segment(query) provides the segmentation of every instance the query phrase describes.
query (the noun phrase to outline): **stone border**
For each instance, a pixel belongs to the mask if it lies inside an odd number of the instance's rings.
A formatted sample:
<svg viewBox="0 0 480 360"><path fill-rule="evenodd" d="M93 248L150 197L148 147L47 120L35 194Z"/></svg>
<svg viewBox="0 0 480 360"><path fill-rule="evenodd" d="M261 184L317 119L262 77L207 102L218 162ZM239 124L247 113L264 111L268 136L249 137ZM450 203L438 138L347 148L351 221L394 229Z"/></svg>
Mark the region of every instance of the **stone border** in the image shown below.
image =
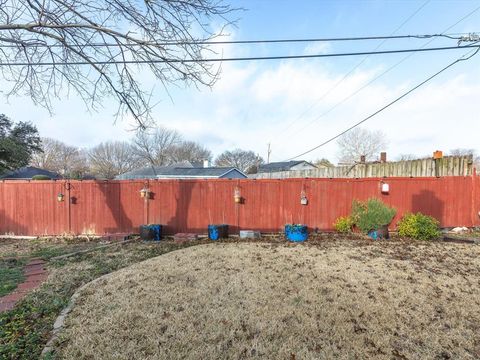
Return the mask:
<svg viewBox="0 0 480 360"><path fill-rule="evenodd" d="M100 281L104 279L109 277L117 271L103 275L83 285L75 291L76 292L72 295L68 304L61 312L59 316L56 319L53 326L52 334L41 353L41 357L45 355L53 349L54 342L58 339L60 332L64 328L66 318L73 308L77 300L83 291L88 287L95 284Z"/></svg>
<svg viewBox="0 0 480 360"><path fill-rule="evenodd" d="M60 314L56 319L54 323L52 333L50 338L47 342L41 353L41 357L45 356L48 353L53 350L53 345L55 341L59 338L59 335L65 324L66 317L71 311L75 305L76 301L84 290L88 287L95 284L100 281L109 277L121 269L119 269L114 271L107 274L101 276L85 284L78 288L71 297L69 302L67 306L62 310ZM138 240L139 239L130 239L124 241L113 244L108 244L101 247L103 248L107 246L122 244ZM84 252L85 251L80 251L72 254L67 254L68 256L72 256L76 254ZM93 249L87 249L90 251L101 248L97 247Z"/></svg>
<svg viewBox="0 0 480 360"><path fill-rule="evenodd" d="M131 239L114 242L107 244L88 249L80 250L76 252L66 254L55 257L53 257L48 261L54 261L63 259L77 255L87 253L101 249L111 247L117 245L121 245L132 242L140 239L136 238L133 238Z"/></svg>

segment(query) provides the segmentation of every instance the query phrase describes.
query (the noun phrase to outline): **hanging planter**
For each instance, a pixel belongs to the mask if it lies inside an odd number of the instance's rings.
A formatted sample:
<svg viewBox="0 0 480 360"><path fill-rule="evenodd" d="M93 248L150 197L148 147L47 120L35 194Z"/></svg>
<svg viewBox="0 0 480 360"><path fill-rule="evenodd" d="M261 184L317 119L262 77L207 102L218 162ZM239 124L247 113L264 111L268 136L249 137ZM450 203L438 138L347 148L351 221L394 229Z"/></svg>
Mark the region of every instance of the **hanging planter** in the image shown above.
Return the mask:
<svg viewBox="0 0 480 360"><path fill-rule="evenodd" d="M308 239L308 230L306 225L300 224L286 224L285 227L285 236L289 241L296 242L302 242Z"/></svg>
<svg viewBox="0 0 480 360"><path fill-rule="evenodd" d="M228 236L228 225L226 224L212 224L208 225L208 236L210 240L217 240L221 238L227 238Z"/></svg>

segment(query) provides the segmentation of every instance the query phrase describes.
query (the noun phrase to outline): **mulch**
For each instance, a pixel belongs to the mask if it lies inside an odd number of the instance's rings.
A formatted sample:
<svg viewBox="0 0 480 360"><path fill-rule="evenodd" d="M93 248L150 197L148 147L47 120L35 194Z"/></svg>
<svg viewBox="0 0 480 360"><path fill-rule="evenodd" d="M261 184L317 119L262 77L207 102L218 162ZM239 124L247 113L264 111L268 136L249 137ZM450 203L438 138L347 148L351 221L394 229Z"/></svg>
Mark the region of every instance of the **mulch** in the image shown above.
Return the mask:
<svg viewBox="0 0 480 360"><path fill-rule="evenodd" d="M45 262L41 259L31 259L28 264L24 267L23 271L26 278L24 282L18 285L16 289L11 293L0 298L0 313L6 311L13 309L17 302L18 302L25 297L27 293L38 287L47 279L48 275L47 271L45 268Z"/></svg>

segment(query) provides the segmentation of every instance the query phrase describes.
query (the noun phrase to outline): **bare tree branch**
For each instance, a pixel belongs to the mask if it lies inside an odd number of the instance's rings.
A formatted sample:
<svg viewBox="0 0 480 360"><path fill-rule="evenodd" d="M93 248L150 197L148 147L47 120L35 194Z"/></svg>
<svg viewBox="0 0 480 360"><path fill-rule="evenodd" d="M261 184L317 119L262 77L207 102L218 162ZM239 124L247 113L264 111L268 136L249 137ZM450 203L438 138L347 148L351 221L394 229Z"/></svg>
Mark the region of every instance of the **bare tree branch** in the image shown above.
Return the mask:
<svg viewBox="0 0 480 360"><path fill-rule="evenodd" d="M166 88L171 84L180 82L196 86L212 86L218 77L219 69L203 61L205 52L212 51L208 44L201 43L222 35L223 29L216 33L209 24L220 19L224 27L230 23L226 18L233 10L230 6L223 4L221 0L58 0L43 1L35 0L0 0L0 42L10 46L0 48L0 63L25 63L25 66L1 66L0 71L4 80L0 90L4 90L7 96L16 95L29 96L35 103L52 111L52 100L63 96L71 90L84 101L89 108L96 110L106 97L114 97L118 103L117 116L132 115L140 128L146 128L151 120L150 92L143 88L141 78L148 72ZM108 64L112 61L147 61L143 66L131 64ZM46 61L50 62L49 66L35 65ZM71 64L76 62L86 62L87 66Z"/></svg>

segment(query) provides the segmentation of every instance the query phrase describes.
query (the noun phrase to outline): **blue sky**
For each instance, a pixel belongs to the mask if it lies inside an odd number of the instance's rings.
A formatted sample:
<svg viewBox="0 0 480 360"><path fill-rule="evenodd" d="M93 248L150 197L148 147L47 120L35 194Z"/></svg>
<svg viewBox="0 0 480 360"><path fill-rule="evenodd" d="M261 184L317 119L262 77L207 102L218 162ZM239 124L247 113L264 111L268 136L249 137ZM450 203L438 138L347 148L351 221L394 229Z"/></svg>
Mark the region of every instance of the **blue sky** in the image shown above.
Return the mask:
<svg viewBox="0 0 480 360"><path fill-rule="evenodd" d="M216 154L228 149L238 148L251 149L265 157L268 143L272 143L272 160L284 160L316 145L368 115L466 52L462 50L413 54L400 54L365 57L224 63L221 76L213 89L170 87L171 100L159 86L154 96L159 102L153 113L158 124L177 129L188 139L201 142ZM334 37L441 33L480 32L480 9L453 27L455 23L480 6L480 1L322 1L251 0L230 2L232 6L246 8L235 15L238 19L236 26L227 30L231 39L260 39ZM365 128L384 131L389 143L387 150L390 158L407 153L422 155L431 154L435 149L474 148L480 152L480 117L478 109L478 95L480 91L480 55L449 70L427 85L365 124ZM114 103L108 100L100 111L89 113L78 99L73 97L55 103L55 113L51 116L43 109L36 107L27 98L0 99L0 111L15 120L33 121L43 135L56 138L73 145L88 147L103 141L127 139L133 135L128 121L113 123ZM320 43L289 45L230 45L217 48L224 56L253 56L374 50L381 42L356 42L352 43ZM412 48L424 46L456 46L456 41L439 39L425 45L429 40L388 40L379 49ZM332 143L306 156L307 160L326 157L336 162L336 144ZM405 57L404 61L354 95L361 88ZM152 81L145 81L146 88L155 85ZM357 66L352 74L344 79L345 74ZM416 12L414 16L399 29L400 25Z"/></svg>

